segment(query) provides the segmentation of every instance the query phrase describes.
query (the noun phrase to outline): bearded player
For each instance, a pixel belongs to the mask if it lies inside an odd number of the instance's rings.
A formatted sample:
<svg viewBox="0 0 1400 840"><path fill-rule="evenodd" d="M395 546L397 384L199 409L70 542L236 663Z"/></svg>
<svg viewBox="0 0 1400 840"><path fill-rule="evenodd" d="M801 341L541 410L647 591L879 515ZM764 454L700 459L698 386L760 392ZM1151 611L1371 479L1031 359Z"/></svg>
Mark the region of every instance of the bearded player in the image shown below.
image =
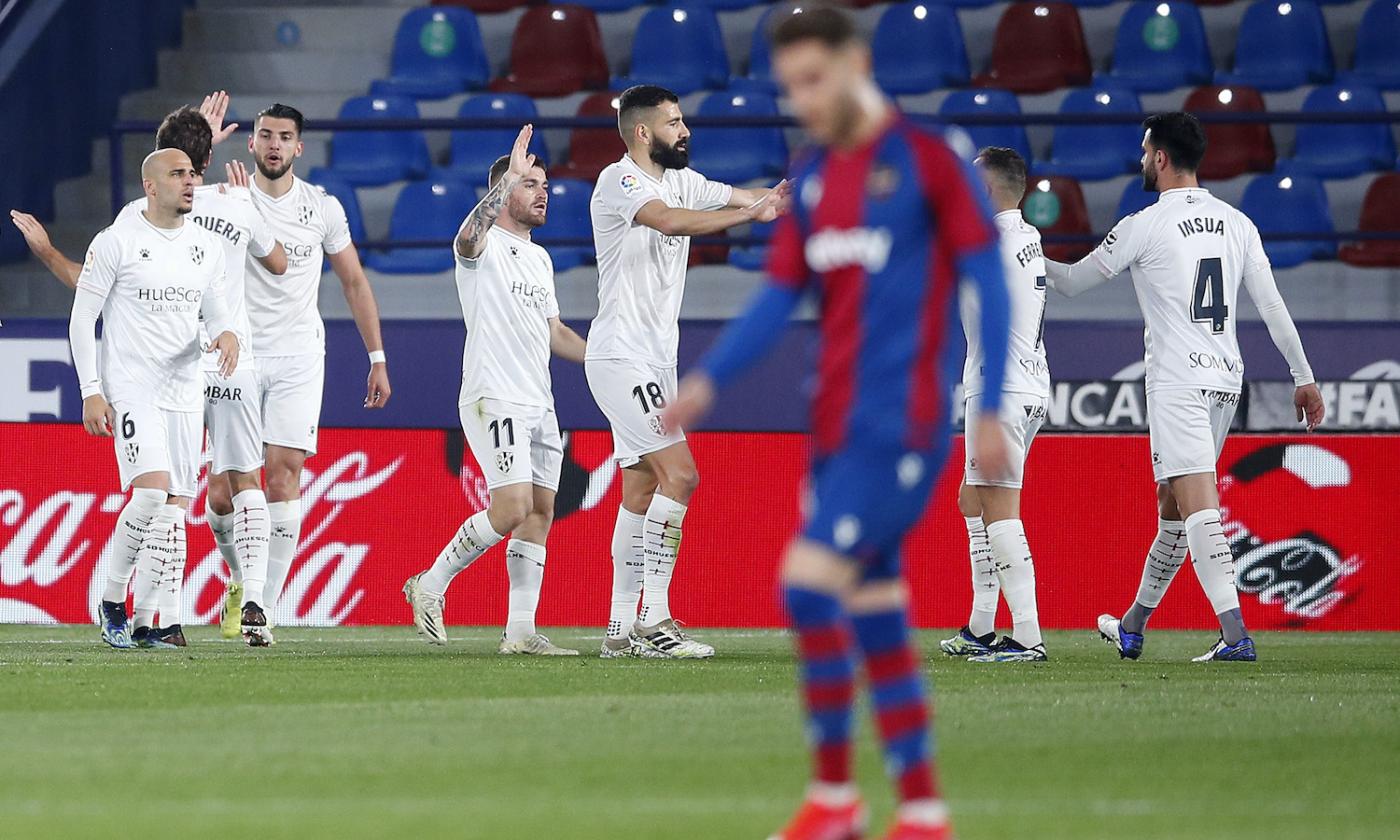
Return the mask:
<svg viewBox="0 0 1400 840"><path fill-rule="evenodd" d="M667 423L691 423L711 405L716 391L773 345L803 294L820 295L822 337L812 421L814 458L809 481L811 498L802 532L789 546L781 573L784 599L796 639L816 772L803 805L776 837L788 840L861 837L865 812L852 776L851 737L857 663L863 661L887 770L896 785L900 802L890 840L945 840L951 831L929 750L929 708L907 617L899 545L920 516L948 451L950 349L959 276L974 280L980 299L980 328L985 351L984 386L975 417L978 467L989 477L1002 476L1007 457L998 417L1007 344L1008 303L994 226L969 167L939 135L920 129L901 116L873 81L870 52L845 14L828 7L804 7L804 11L783 17L773 31L773 65L796 115L821 148L794 166L794 213L779 223L771 248L768 284L683 383Z"/></svg>
<svg viewBox="0 0 1400 840"><path fill-rule="evenodd" d="M1122 219L1092 253L1072 266L1047 259L1048 282L1055 290L1072 297L1129 270L1144 317L1147 408L1153 471L1158 493L1159 529L1146 560L1136 600L1121 620L1106 614L1097 619L1100 632L1124 658L1137 659L1143 650L1145 626L1190 550L1193 569L1222 628L1219 640L1195 661L1256 661L1256 651L1240 611L1233 555L1221 525L1215 467L1240 400L1244 367L1236 337L1236 298L1242 284L1248 291L1278 350L1288 363L1296 387L1294 401L1298 418L1310 431L1322 422L1326 411L1295 325L1279 292L1256 226L1245 215L1200 187L1195 172L1206 151L1206 136L1198 119L1182 111L1155 115L1144 121L1142 169L1144 189L1161 194L1154 205Z"/></svg>

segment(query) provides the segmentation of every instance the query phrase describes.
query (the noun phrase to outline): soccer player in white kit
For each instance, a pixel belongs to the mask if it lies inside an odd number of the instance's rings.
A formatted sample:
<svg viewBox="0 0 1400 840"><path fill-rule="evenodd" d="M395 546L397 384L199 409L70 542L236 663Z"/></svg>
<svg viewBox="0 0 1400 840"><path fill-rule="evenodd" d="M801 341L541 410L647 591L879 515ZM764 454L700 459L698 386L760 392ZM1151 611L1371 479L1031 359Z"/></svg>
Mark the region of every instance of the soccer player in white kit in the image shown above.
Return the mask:
<svg viewBox="0 0 1400 840"><path fill-rule="evenodd" d="M1043 336L1047 281L1039 231L1024 221L1019 206L1026 187L1027 164L1015 150L991 146L980 151L975 162L996 212L993 220L999 232L999 249L1012 309L1000 421L1007 444L1010 472L1000 476L984 476L975 457L976 423L967 423L964 477L957 502L968 526L974 602L968 623L955 636L939 643L945 654L968 656L974 662L1045 661L1047 657L1038 620L1033 562L1019 509L1026 454L1048 413L1050 381ZM983 348L978 333L978 298L965 290L961 297L961 316L968 347L963 376L967 417L975 417L982 389ZM994 643L998 591L1005 597L1014 622L1011 634Z"/></svg>
<svg viewBox="0 0 1400 840"><path fill-rule="evenodd" d="M126 581L137 562L150 557L148 573L137 577L136 604L149 603L154 588L175 586L184 566L183 516L196 490L201 435L200 316L204 317L224 377L236 370L240 349L223 293L225 257L218 237L184 218L192 211L196 174L188 155L176 148L152 152L141 165L146 209L119 219L93 239L80 273L70 321L70 342L83 396L83 423L89 434L114 437L122 489L134 488L117 521L118 539L113 539L113 566L127 571L114 592L115 573L103 597L103 639L116 648L133 647L125 615ZM100 366L94 332L99 315L105 325ZM155 637L137 640L147 646L172 646Z"/></svg>
<svg viewBox="0 0 1400 840"><path fill-rule="evenodd" d="M688 637L671 617L668 596L687 506L698 483L698 473L682 429L664 426L661 411L675 394L679 318L691 236L715 234L741 224L772 221L786 209L790 194L786 181L771 190L750 191L711 181L688 167L689 134L674 92L655 86L639 84L619 96L618 123L628 153L600 173L589 205L599 273L599 309L589 332L585 370L591 392L611 425L615 457L623 471L623 498L612 541L614 578L609 622L602 657L641 656L660 658L705 658L713 655L713 648Z"/></svg>
<svg viewBox="0 0 1400 840"><path fill-rule="evenodd" d="M337 199L294 175L294 160L302 154L303 114L288 105L274 104L258 114L249 144L257 169L249 191L284 247L289 263L285 277L276 277L254 264L246 279L246 302L258 359L257 370L265 451L265 482L271 526L264 608L272 619L299 541L302 512L300 504L301 471L307 457L315 454L324 378L325 332L317 304L324 257L337 275L370 359L365 408L384 408L391 393L376 301L351 239L344 209Z"/></svg>
<svg viewBox="0 0 1400 840"><path fill-rule="evenodd" d="M1233 554L1221 528L1215 466L1239 402L1244 368L1236 337L1237 293L1243 283L1275 344L1288 363L1296 386L1294 401L1298 418L1310 431L1323 421L1325 408L1295 326L1278 290L1256 226L1243 214L1198 186L1196 171L1207 147L1204 131L1194 115L1176 112L1155 115L1144 121L1143 188L1160 193L1156 204L1122 219L1091 254L1073 265L1046 260L1050 286L1071 297L1129 270L1144 315L1147 407L1154 476L1158 486L1159 530L1148 555L1136 600L1120 621L1109 614L1098 617L1099 631L1127 659L1141 656L1145 625L1190 550L1194 571L1221 624L1221 639L1195 661L1254 661L1257 655L1240 613Z"/></svg>
<svg viewBox="0 0 1400 840"><path fill-rule="evenodd" d="M242 350L236 372L224 378L215 353L206 354L202 361L205 394L204 425L209 436L205 454L210 466L210 483L222 486L210 494L233 500L227 511L206 505L206 516L235 582L236 602L231 605L233 638L239 635L244 590L241 584L245 574L254 582L247 591L253 622L247 640L254 646L264 641L256 620L262 603L261 582L265 577L269 525L266 502L261 486L262 440L253 355L243 290L246 260L255 258L274 276L286 272L286 254L251 201L241 163L228 167L231 184L196 186L190 219L220 237L226 258L225 297ZM185 152L196 165L196 182L202 181L215 144L230 133L221 127L228 94L217 92L207 97L199 110L185 106L165 116L156 134L157 149L173 148ZM41 223L16 211L11 214L35 254L63 284L75 289L81 267L53 248ZM162 639L181 644L179 579L174 588L161 587L158 605L136 603L137 630L151 625L151 613L159 608ZM125 591L132 569L112 567L109 591ZM131 201L118 216L119 221L146 209L146 198Z"/></svg>
<svg viewBox="0 0 1400 840"><path fill-rule="evenodd" d="M469 517L427 570L406 581L404 591L419 631L432 643L445 645L444 595L453 578L510 533L505 560L510 581L508 621L499 647L500 654L577 655L578 651L559 647L536 630L535 621L563 456L563 443L554 409L549 364L551 353L582 364L586 342L559 319L552 260L546 250L531 241L531 232L546 222L549 192L546 171L528 151L533 126L524 125L510 154L497 160L490 169L487 194L463 221L455 241L456 281L466 327L459 412L466 438L491 491L488 509Z"/></svg>

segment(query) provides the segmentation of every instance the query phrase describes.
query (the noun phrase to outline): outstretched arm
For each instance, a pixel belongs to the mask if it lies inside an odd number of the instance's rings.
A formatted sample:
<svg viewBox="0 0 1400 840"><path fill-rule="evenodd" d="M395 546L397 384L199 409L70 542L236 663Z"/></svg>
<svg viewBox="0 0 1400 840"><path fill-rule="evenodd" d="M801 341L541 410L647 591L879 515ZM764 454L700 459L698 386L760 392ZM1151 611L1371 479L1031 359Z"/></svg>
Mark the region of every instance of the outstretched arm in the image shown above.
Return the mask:
<svg viewBox="0 0 1400 840"><path fill-rule="evenodd" d="M583 363L586 347L586 340L574 330L562 322L558 317L549 319L550 333L550 346L552 354L576 363Z"/></svg>
<svg viewBox="0 0 1400 840"><path fill-rule="evenodd" d="M520 131L511 150L509 168L467 216L459 229L454 247L461 258L476 259L485 248L487 233L507 204L512 190L534 165L536 156L527 152L533 129L528 123Z"/></svg>
<svg viewBox="0 0 1400 840"><path fill-rule="evenodd" d="M791 184L784 180L773 188L756 194L756 199L740 207L733 207L734 198L729 209L711 210L693 210L669 206L659 199L649 201L636 212L635 221L668 236L701 236L719 233L733 227L754 222L763 223L773 221L786 213L790 204ZM734 190L735 195L749 191Z"/></svg>
<svg viewBox="0 0 1400 840"><path fill-rule="evenodd" d="M10 214L13 222L23 235L28 246L34 255L50 272L53 276L70 289L76 288L81 265L67 258L53 246L43 225L32 215L13 209Z"/></svg>
<svg viewBox="0 0 1400 840"><path fill-rule="evenodd" d="M1111 278L1104 274L1099 265L1091 256L1085 257L1073 264L1061 263L1047 258L1045 262L1047 274L1047 286L1067 297L1074 297L1106 282Z"/></svg>

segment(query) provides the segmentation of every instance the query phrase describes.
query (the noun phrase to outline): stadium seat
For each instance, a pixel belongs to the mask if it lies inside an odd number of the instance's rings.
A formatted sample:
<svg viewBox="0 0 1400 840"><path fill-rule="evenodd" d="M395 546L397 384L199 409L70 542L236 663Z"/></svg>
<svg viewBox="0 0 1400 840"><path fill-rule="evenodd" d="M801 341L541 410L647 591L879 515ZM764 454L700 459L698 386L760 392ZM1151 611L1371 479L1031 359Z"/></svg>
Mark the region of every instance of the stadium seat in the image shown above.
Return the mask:
<svg viewBox="0 0 1400 840"><path fill-rule="evenodd" d="M1188 2L1144 2L1130 4L1120 20L1115 41L1110 78L1137 91L1164 91L1187 85L1208 83L1214 72L1202 18L1196 6Z"/></svg>
<svg viewBox="0 0 1400 840"><path fill-rule="evenodd" d="M345 211L352 242L361 243L367 240L363 217L356 192L352 186L330 169L323 167L314 167L308 172L307 181L322 188L328 194L339 200Z"/></svg>
<svg viewBox="0 0 1400 840"><path fill-rule="evenodd" d="M879 19L872 45L874 72L877 82L888 94L895 95L924 93L935 89L966 85L970 76L967 55L957 14L951 6L934 5L923 0L911 0L887 8Z"/></svg>
<svg viewBox="0 0 1400 840"><path fill-rule="evenodd" d="M1008 5L996 27L989 70L974 81L976 86L1003 88L1018 93L1041 93L1064 87L1089 84L1092 77L1092 69L1079 16L1073 5L1062 2L1018 3Z"/></svg>
<svg viewBox="0 0 1400 840"><path fill-rule="evenodd" d="M787 146L781 127L708 127L701 129L691 142L691 165L709 178L728 183L737 183L784 174L787 167ZM695 113L704 117L779 117L776 100L764 93L720 91L707 95Z"/></svg>
<svg viewBox="0 0 1400 840"><path fill-rule="evenodd" d="M1362 17L1357 33L1355 54L1351 71L1339 75L1339 80L1349 84L1361 84L1385 90L1400 89L1400 4L1394 0L1372 0Z"/></svg>
<svg viewBox="0 0 1400 840"><path fill-rule="evenodd" d="M1232 71L1217 73L1217 83L1232 85L1249 85L1265 91L1285 90L1312 83L1324 83L1331 80L1334 72L1333 59L1324 19L1319 8L1309 0L1256 0L1246 11L1239 26Z"/></svg>
<svg viewBox="0 0 1400 840"><path fill-rule="evenodd" d="M1261 233L1330 232L1334 230L1330 215L1327 196L1320 180L1307 175L1285 175L1270 174L1257 176L1246 186L1239 209L1255 223ZM1265 250L1273 267L1282 268L1294 266L1310 260L1332 258L1336 252L1336 243L1320 240L1265 241Z"/></svg>
<svg viewBox="0 0 1400 840"><path fill-rule="evenodd" d="M590 182L594 181L603 168L619 160L627 150L615 126L598 128L574 128L570 134L568 156L566 161L551 173L553 177L578 179ZM609 92L601 92L590 95L581 102L576 113L577 117L610 117L616 120L616 101L618 94Z"/></svg>
<svg viewBox="0 0 1400 840"><path fill-rule="evenodd" d="M777 4L770 7L762 14L753 30L748 64L745 76L732 79L730 83L730 91L757 91L776 96L778 92L778 85L772 75L770 49L768 36L772 15L779 13L793 13L801 7Z"/></svg>
<svg viewBox="0 0 1400 840"><path fill-rule="evenodd" d="M331 139L331 169L353 186L383 185L398 180L420 178L427 174L430 162L426 141L421 131L339 131ZM382 120L419 119L419 112L413 100L402 97L378 97L362 96L347 100L338 113L340 119L365 119Z"/></svg>
<svg viewBox="0 0 1400 840"><path fill-rule="evenodd" d="M597 20L592 10L576 5L534 6L526 10L517 23L512 39L508 74L492 83L492 91L518 93L538 97L558 97L581 91L606 88L610 73Z"/></svg>
<svg viewBox="0 0 1400 840"><path fill-rule="evenodd" d="M491 165L502 155L510 152L519 129L514 127L456 130L451 133L451 155L449 164L434 172L434 178L456 178L473 185L484 184ZM457 114L463 118L515 118L522 125L535 119L539 115L531 97L515 94L479 94L464 101ZM541 130L533 134L529 150L548 166L549 159Z"/></svg>
<svg viewBox="0 0 1400 840"><path fill-rule="evenodd" d="M375 96L399 95L417 98L438 99L469 89L482 87L491 78L486 55L475 15L465 8L420 8L409 11L400 22L394 41L390 78L373 82L369 93Z"/></svg>
<svg viewBox="0 0 1400 840"><path fill-rule="evenodd" d="M624 11L643 4L647 0L579 0L576 4L592 10L596 13L600 13Z"/></svg>
<svg viewBox="0 0 1400 840"><path fill-rule="evenodd" d="M1086 235L1093 233L1084 196L1078 182L1071 178L1051 176L1030 179L1022 205L1023 217L1045 235ZM1075 262L1092 251L1093 243L1072 243L1044 244L1044 251L1047 258L1062 262Z"/></svg>
<svg viewBox="0 0 1400 840"><path fill-rule="evenodd" d="M1144 189L1141 179L1134 179L1126 183L1117 207L1115 220L1120 220L1127 216L1140 211L1154 204L1158 197L1158 193Z"/></svg>
<svg viewBox="0 0 1400 840"><path fill-rule="evenodd" d="M692 242L688 258L687 267L706 265L722 265L728 262L731 247L726 243L704 244ZM728 233L722 231L707 238L728 239Z"/></svg>
<svg viewBox="0 0 1400 840"><path fill-rule="evenodd" d="M1347 178L1375 169L1391 169L1395 164L1396 148L1390 126L1385 123L1362 123L1327 122L1300 124L1297 129L1294 156L1279 162L1279 172L1310 174L1325 178ZM1307 112L1385 113L1385 103L1378 91L1369 88L1336 85L1316 88L1306 96L1302 111Z"/></svg>
<svg viewBox="0 0 1400 840"><path fill-rule="evenodd" d="M1372 182L1365 195L1360 216L1359 229L1364 232L1380 232L1400 234L1400 179L1400 173L1391 173L1380 176ZM1348 244L1340 249L1339 258L1348 264L1365 267L1400 267L1400 240L1369 240Z"/></svg>
<svg viewBox="0 0 1400 840"><path fill-rule="evenodd" d="M702 5L688 4L674 4L651 9L643 16L634 33L628 75L615 80L614 87L619 90L641 83L660 85L682 96L699 90L724 88L728 85L729 69L720 23L713 10Z"/></svg>
<svg viewBox="0 0 1400 840"><path fill-rule="evenodd" d="M1142 130L1136 122L1107 123L1055 126L1050 159L1033 167L1036 175L1062 175L1084 180L1101 180L1140 169ZM1059 110L1060 114L1136 114L1143 111L1135 93L1109 84L1072 90L1064 99Z"/></svg>
<svg viewBox="0 0 1400 840"><path fill-rule="evenodd" d="M528 4L532 0L432 0L432 6L455 6L468 9L478 14L496 13L510 10Z"/></svg>
<svg viewBox="0 0 1400 840"><path fill-rule="evenodd" d="M751 271L761 271L766 268L768 253L768 245L757 245L753 246L732 246L729 251L729 264L740 269ZM755 238L770 239L773 233L774 223L755 223L750 226L745 236Z"/></svg>
<svg viewBox="0 0 1400 840"><path fill-rule="evenodd" d="M1265 172L1274 169L1276 154L1271 132L1265 123L1208 123L1204 125L1207 138L1207 150L1198 171L1199 178L1210 180L1231 178L1249 172ZM1256 89L1245 86L1204 86L1192 91L1183 104L1184 110L1195 114L1219 112L1264 112L1266 108L1262 97Z"/></svg>
<svg viewBox="0 0 1400 840"><path fill-rule="evenodd" d="M943 5L958 8L976 8L991 5L1000 0L930 0L930 5ZM1105 2L1112 2L1115 0L1105 0Z"/></svg>
<svg viewBox="0 0 1400 840"><path fill-rule="evenodd" d="M939 114L944 117L954 117L966 115L995 114L1019 115L1021 111L1017 97L1008 91L993 89L970 90L966 89L951 92L944 100L940 107ZM962 126L977 147L997 146L1014 149L1029 163L1032 159L1031 148L1024 125Z"/></svg>
<svg viewBox="0 0 1400 840"><path fill-rule="evenodd" d="M718 11L729 10L737 10L749 8L763 3L767 3L769 0L689 0L690 3L701 6L705 6Z"/></svg>
<svg viewBox="0 0 1400 840"><path fill-rule="evenodd" d="M592 191L592 182L566 178L552 178L550 184L550 197L546 224L537 232L540 239L576 239L591 240L592 230L589 208ZM563 272L592 260L594 255L592 246L547 246L556 271Z"/></svg>
<svg viewBox="0 0 1400 840"><path fill-rule="evenodd" d="M390 221L389 239L403 241L452 240L462 222L478 201L476 191L466 183L453 179L414 181L403 188L396 199ZM383 273L414 274L436 273L453 267L454 262L450 245L437 248L396 248L366 255L365 261L368 266Z"/></svg>

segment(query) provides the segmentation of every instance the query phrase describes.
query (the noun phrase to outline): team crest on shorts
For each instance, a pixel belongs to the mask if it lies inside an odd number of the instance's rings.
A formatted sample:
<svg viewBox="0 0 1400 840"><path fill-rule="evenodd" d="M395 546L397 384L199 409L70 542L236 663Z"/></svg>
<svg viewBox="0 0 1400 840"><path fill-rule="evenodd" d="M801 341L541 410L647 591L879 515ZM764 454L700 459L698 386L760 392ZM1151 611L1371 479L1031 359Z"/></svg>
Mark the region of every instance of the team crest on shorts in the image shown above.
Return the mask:
<svg viewBox="0 0 1400 840"><path fill-rule="evenodd" d="M126 443L124 449L127 460L131 463L135 464L139 455L139 444L135 441Z"/></svg>
<svg viewBox="0 0 1400 840"><path fill-rule="evenodd" d="M189 254L192 261L195 265L202 265L205 254L203 248L198 245L191 245L189 249Z"/></svg>
<svg viewBox="0 0 1400 840"><path fill-rule="evenodd" d="M496 453L496 464L499 472L508 474L513 466L513 453L507 450L501 450Z"/></svg>
<svg viewBox="0 0 1400 840"><path fill-rule="evenodd" d="M650 427L655 434L659 436L665 436L666 432L664 423L661 417L653 415L648 420Z"/></svg>

